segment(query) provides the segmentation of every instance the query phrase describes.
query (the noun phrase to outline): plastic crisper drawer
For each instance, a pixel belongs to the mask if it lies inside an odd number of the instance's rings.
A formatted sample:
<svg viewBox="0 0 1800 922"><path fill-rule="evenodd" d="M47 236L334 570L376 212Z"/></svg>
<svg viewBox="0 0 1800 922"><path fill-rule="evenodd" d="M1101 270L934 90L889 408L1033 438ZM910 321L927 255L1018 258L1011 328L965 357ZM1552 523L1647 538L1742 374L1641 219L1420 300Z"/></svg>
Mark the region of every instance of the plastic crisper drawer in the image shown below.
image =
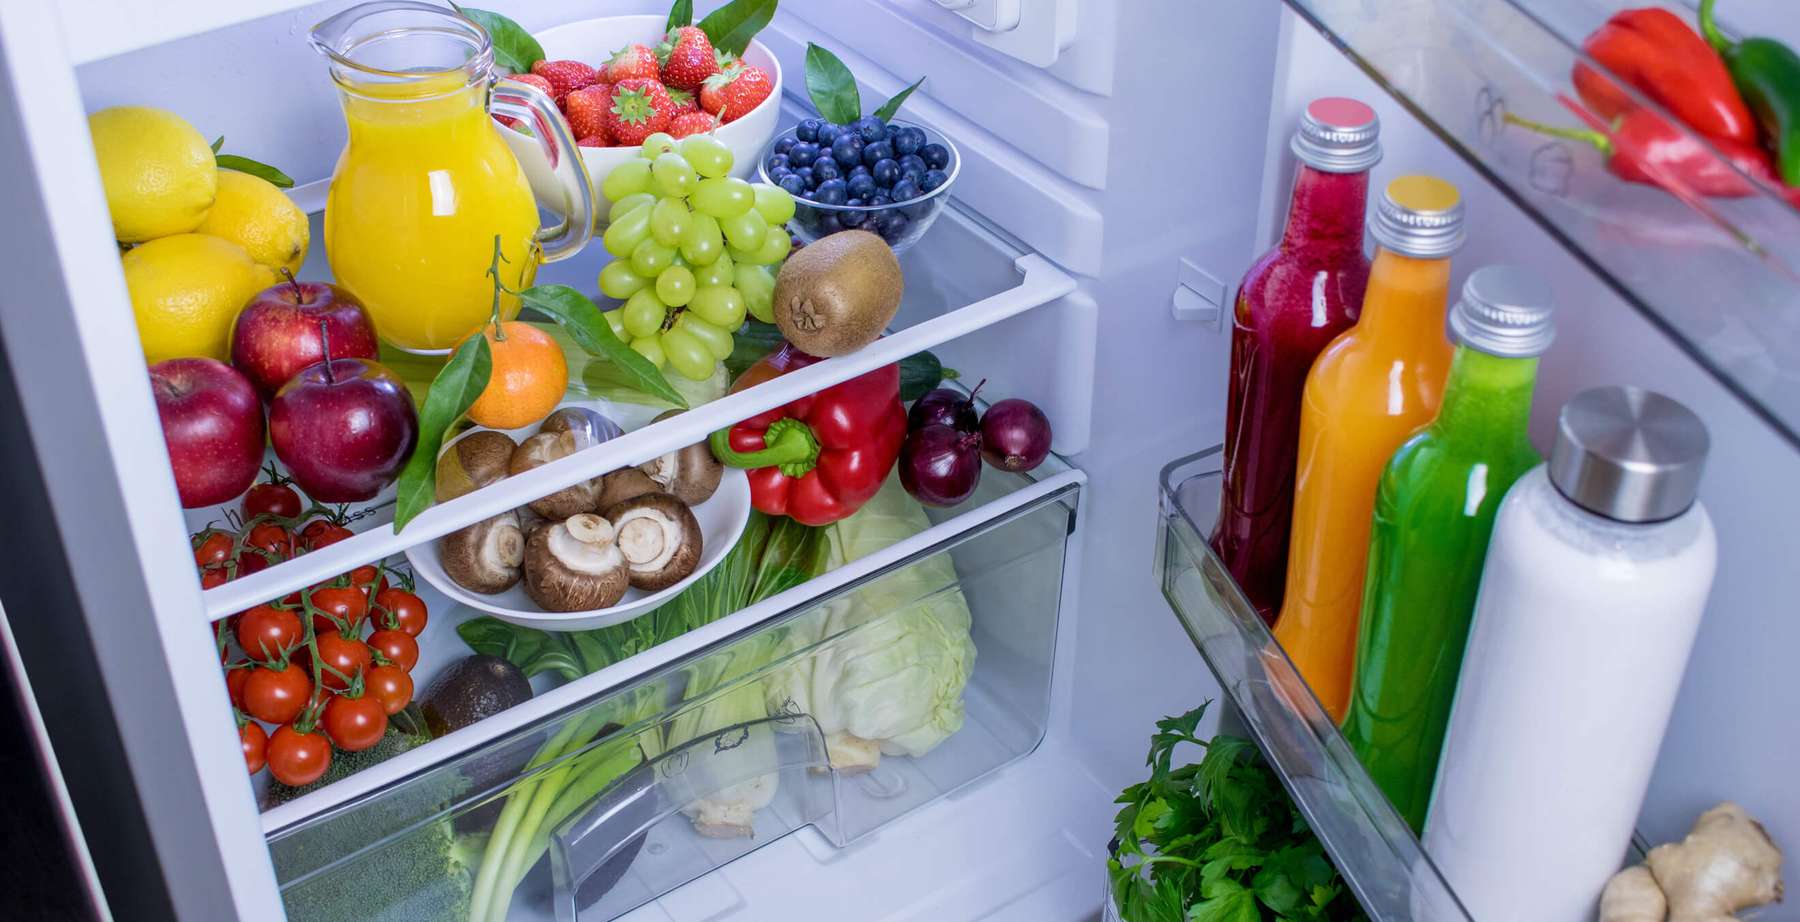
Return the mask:
<svg viewBox="0 0 1800 922"><path fill-rule="evenodd" d="M1032 752L1046 732L1067 545L1080 486L1073 482L713 645L464 754L270 835L269 848L291 919L417 919L428 918L606 920L617 917L805 825L839 848ZM487 847L495 834L514 844L497 860Z"/></svg>

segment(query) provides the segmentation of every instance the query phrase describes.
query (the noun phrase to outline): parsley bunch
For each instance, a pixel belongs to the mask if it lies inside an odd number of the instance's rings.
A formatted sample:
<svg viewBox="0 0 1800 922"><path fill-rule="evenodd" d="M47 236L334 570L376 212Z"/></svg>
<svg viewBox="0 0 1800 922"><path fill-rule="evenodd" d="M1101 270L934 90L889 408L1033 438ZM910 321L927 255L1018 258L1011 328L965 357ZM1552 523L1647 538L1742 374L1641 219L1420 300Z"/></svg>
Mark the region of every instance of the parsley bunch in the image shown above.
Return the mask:
<svg viewBox="0 0 1800 922"><path fill-rule="evenodd" d="M1194 735L1210 701L1185 714L1160 720L1146 760L1152 771L1149 780L1126 789L1116 801L1125 805L1116 818L1116 846L1108 864L1114 898L1125 922L1301 922L1367 919L1327 858L1322 847L1250 739L1221 735L1207 742ZM1173 750L1182 743L1192 743L1207 750L1199 763L1172 769Z"/></svg>

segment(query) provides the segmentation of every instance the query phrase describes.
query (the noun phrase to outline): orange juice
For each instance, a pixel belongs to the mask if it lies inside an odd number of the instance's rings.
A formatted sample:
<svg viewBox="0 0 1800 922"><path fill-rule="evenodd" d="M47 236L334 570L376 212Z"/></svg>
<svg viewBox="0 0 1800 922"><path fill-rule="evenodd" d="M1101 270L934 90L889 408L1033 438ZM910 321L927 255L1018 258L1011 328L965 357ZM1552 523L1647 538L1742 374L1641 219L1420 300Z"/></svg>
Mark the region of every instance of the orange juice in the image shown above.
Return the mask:
<svg viewBox="0 0 1800 922"><path fill-rule="evenodd" d="M1303 393L1293 523L1284 600L1274 635L1334 720L1341 719L1348 701L1376 487L1387 460L1414 430L1430 422L1439 407L1452 352L1444 330L1451 254L1462 241L1462 209L1456 187L1433 176L1406 176L1390 182L1369 231L1379 244L1357 324L1326 346L1310 370Z"/></svg>
<svg viewBox="0 0 1800 922"><path fill-rule="evenodd" d="M372 314L379 336L404 350L425 351L448 349L484 323L492 312L494 288L488 273L497 234L502 248L501 279L512 290L529 285L537 269L534 239L540 225L536 203L523 171L488 116L485 84L468 85L459 71L403 83L370 83L341 87L349 140L334 173L325 214L325 245L336 279L358 297ZM511 319L520 310L517 297L503 297L502 319Z"/></svg>

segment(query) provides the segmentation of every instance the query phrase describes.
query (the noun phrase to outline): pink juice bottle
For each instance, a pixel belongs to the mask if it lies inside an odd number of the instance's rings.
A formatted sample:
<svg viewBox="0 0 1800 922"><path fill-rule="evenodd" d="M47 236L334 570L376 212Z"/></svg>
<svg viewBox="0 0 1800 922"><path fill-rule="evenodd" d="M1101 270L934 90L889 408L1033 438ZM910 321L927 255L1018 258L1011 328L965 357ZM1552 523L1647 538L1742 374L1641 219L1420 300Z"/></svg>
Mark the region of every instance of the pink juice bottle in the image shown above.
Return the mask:
<svg viewBox="0 0 1800 922"><path fill-rule="evenodd" d="M1285 587L1302 395L1309 370L1319 351L1357 321L1370 265L1362 250L1369 172L1380 159L1378 118L1368 105L1348 98L1328 97L1311 102L1290 145L1299 161L1285 228L1279 245L1253 263L1240 284L1235 306L1223 467L1223 498L1210 543L1265 621L1272 624L1282 604Z"/></svg>

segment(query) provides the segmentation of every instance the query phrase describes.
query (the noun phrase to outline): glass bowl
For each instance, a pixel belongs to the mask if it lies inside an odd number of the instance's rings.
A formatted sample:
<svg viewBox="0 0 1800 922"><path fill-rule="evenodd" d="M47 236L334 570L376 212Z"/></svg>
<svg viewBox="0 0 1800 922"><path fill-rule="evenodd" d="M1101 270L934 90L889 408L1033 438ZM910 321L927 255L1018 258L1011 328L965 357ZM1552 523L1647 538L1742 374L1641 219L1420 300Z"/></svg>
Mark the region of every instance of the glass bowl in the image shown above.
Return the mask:
<svg viewBox="0 0 1800 922"><path fill-rule="evenodd" d="M960 169L960 152L948 138L923 126L900 120L889 121L887 135L881 143L892 144L895 131L914 128L925 134L925 146L941 145L947 153L947 161L941 169L946 176L940 185L902 201L852 205L848 196L843 204L830 204L810 198L818 189L794 194L796 212L788 227L803 245L840 230L863 229L878 233L898 255L923 236L943 208ZM759 157L757 168L759 180L780 186L781 174L771 164L785 166L786 152L797 142L797 124L775 135ZM847 184L855 167L848 168L835 164L841 175L836 177ZM870 169L872 182L874 162L863 161L860 166ZM829 153L822 150L818 157L829 157ZM888 191L877 188L877 195Z"/></svg>

